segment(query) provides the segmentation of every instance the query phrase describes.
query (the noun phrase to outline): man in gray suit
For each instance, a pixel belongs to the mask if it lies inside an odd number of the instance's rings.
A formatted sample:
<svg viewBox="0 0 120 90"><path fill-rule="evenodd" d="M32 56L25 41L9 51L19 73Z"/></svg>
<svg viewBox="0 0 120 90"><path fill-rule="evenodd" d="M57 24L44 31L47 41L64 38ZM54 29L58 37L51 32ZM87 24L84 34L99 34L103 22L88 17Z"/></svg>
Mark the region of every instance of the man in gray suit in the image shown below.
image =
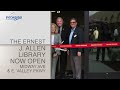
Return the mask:
<svg viewBox="0 0 120 90"><path fill-rule="evenodd" d="M81 77L81 55L82 49L80 48L70 48L68 52L68 55L70 55L71 63L72 70L73 72L73 79L80 79ZM70 21L70 25L71 27L69 37L69 44L81 44L83 41L83 30L78 27L77 26L77 20L74 18L73 17Z"/></svg>

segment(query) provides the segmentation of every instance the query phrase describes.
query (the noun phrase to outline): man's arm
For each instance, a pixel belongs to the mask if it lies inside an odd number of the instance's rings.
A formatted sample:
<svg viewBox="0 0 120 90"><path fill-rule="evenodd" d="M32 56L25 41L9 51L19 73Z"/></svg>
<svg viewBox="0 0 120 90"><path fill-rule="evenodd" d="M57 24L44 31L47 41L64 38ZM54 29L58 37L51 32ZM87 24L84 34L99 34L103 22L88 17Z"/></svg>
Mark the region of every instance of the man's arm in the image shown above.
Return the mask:
<svg viewBox="0 0 120 90"><path fill-rule="evenodd" d="M78 45L79 44L83 43L83 34L84 34L82 29L79 29L78 32L78 43L79 41ZM82 48L78 48L78 52L82 52Z"/></svg>

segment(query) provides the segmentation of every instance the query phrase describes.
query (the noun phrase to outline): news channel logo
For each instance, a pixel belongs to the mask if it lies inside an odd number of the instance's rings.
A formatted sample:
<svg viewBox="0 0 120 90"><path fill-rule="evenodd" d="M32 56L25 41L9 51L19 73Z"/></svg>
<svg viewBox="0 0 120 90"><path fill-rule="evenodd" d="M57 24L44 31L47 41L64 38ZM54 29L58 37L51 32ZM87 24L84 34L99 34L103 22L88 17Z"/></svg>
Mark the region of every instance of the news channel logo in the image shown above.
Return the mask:
<svg viewBox="0 0 120 90"><path fill-rule="evenodd" d="M5 17L6 21L7 20L17 21L22 19L23 17L18 15L17 16L15 12L11 12L13 13L9 13L11 14Z"/></svg>

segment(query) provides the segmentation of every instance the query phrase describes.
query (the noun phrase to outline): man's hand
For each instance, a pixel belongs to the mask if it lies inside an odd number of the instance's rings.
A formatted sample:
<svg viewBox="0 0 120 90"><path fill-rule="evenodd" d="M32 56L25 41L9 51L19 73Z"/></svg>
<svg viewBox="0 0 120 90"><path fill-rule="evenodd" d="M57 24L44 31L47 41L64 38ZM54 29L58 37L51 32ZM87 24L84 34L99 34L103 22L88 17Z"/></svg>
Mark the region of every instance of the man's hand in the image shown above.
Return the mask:
<svg viewBox="0 0 120 90"><path fill-rule="evenodd" d="M65 52L67 51L67 48L64 48Z"/></svg>
<svg viewBox="0 0 120 90"><path fill-rule="evenodd" d="M81 56L81 52L78 52L77 55L80 56Z"/></svg>
<svg viewBox="0 0 120 90"><path fill-rule="evenodd" d="M55 53L54 52L53 57L56 57L57 55L57 53Z"/></svg>
<svg viewBox="0 0 120 90"><path fill-rule="evenodd" d="M67 48L64 48L64 50L67 50Z"/></svg>

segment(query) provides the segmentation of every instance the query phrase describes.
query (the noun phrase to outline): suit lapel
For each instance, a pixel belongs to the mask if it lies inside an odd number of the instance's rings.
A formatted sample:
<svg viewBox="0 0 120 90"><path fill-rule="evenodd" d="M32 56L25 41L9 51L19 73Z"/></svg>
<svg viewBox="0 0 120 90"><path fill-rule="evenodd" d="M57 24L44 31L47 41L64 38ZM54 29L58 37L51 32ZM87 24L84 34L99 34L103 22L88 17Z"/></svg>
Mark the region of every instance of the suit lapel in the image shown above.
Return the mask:
<svg viewBox="0 0 120 90"><path fill-rule="evenodd" d="M54 35L54 44L56 44L56 35Z"/></svg>
<svg viewBox="0 0 120 90"><path fill-rule="evenodd" d="M57 38L58 40L57 35L55 35L54 38L54 43L57 44L58 43L57 40L58 42Z"/></svg>

